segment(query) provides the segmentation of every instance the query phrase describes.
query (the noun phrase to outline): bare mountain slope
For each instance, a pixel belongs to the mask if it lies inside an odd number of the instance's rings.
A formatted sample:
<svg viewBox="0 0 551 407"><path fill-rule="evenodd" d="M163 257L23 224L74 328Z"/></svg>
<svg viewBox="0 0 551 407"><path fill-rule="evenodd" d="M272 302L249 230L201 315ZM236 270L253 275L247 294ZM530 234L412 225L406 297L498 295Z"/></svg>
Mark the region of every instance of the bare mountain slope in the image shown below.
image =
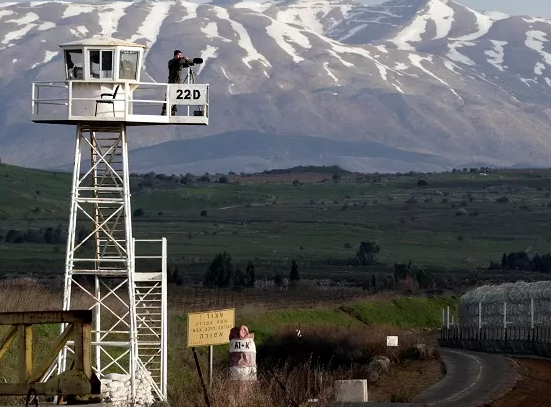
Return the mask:
<svg viewBox="0 0 551 407"><path fill-rule="evenodd" d="M166 81L166 62L175 48L182 48L187 55L204 57L207 63L197 71L199 80L211 84L211 125L206 128L149 128L132 131L132 147L146 147L165 142L245 130L292 136L314 136L311 141L316 147L320 137L354 143L375 142L398 150L430 154L418 156L420 167L427 164L422 157L440 156L439 167L479 161L492 165L513 165L520 162L543 166L551 157L548 135L550 128L551 47L548 42L551 24L546 20L475 11L447 0L393 0L378 6L362 6L350 1L318 0L251 2L216 1L202 4L183 1L145 1L88 3L52 2L0 3L0 155L5 162L30 166L55 167L72 161L72 127L32 124L28 118L31 80L60 80L62 71L58 43L101 34L147 44L145 80ZM366 157L359 147L356 157L332 155L334 162L360 168ZM392 156L383 158L381 168L389 169ZM277 156L265 166L278 167ZM243 169L251 157L242 157ZM240 171L233 163L231 170Z"/></svg>

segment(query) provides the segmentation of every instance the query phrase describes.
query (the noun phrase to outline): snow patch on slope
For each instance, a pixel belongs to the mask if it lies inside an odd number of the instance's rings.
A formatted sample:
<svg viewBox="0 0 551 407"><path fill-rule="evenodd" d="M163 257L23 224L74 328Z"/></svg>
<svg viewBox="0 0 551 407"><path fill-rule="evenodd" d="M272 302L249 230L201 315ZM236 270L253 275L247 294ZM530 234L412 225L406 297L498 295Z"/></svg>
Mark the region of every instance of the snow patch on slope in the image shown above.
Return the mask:
<svg viewBox="0 0 551 407"><path fill-rule="evenodd" d="M14 11L10 10L0 10L0 19L2 19L4 17L9 16L15 14Z"/></svg>
<svg viewBox="0 0 551 407"><path fill-rule="evenodd" d="M14 19L6 21L8 23L15 23L19 25L22 25L29 24L37 20L39 20L39 16L35 13L34 12L30 12L25 15L25 16L18 19Z"/></svg>
<svg viewBox="0 0 551 407"><path fill-rule="evenodd" d="M267 33L273 38L280 47L283 50L292 57L294 62L297 63L304 61L304 58L298 55L295 49L287 40L289 40L298 45L306 49L312 48L308 38L299 29L270 17L265 16L271 20L271 25L267 26L266 29Z"/></svg>
<svg viewBox="0 0 551 407"><path fill-rule="evenodd" d="M59 51L54 52L52 51L46 51L44 59L40 62L33 64L30 69L33 69L40 65L41 65L45 64L49 62L55 57L59 54Z"/></svg>
<svg viewBox="0 0 551 407"><path fill-rule="evenodd" d="M266 2L258 2L245 0L235 4L233 7L237 9L249 9L259 13L262 13L275 4L275 2L268 1Z"/></svg>
<svg viewBox="0 0 551 407"><path fill-rule="evenodd" d="M505 71L505 67L502 65L504 61L504 46L508 44L508 42L504 41L490 40L493 45L493 49L485 51L485 53L488 57L488 62L501 71Z"/></svg>
<svg viewBox="0 0 551 407"><path fill-rule="evenodd" d="M212 39L216 39L216 38L220 39L225 42L231 42L231 40L227 38L220 36L218 32L218 26L216 22L210 22L200 28L202 32L206 35L207 38Z"/></svg>
<svg viewBox="0 0 551 407"><path fill-rule="evenodd" d="M180 1L180 5L184 7L188 14L181 18L180 22L191 19L196 18L197 18L197 10L199 6L199 4L186 1Z"/></svg>
<svg viewBox="0 0 551 407"><path fill-rule="evenodd" d="M15 45L10 43L23 37L35 27L38 25L33 22L39 20L38 15L32 12L28 12L24 17L17 19L7 20L6 23L14 23L23 27L17 30L12 31L7 33L1 43L10 46Z"/></svg>
<svg viewBox="0 0 551 407"><path fill-rule="evenodd" d="M432 62L432 56L428 57L422 57L416 54L409 54L409 58L413 65L417 67L441 83L448 87L449 90L462 101L464 101L451 86L446 82L427 69L423 67L421 62L426 60L427 61Z"/></svg>
<svg viewBox="0 0 551 407"><path fill-rule="evenodd" d="M82 14L87 14L92 12L96 9L94 6L86 4L77 4L69 3L62 16L60 17L63 19L75 16Z"/></svg>
<svg viewBox="0 0 551 407"><path fill-rule="evenodd" d="M429 0L426 12L417 15L411 24L399 32L397 36L389 41L394 43L401 50L413 51L416 49L409 42L418 42L422 41L422 34L426 33L426 28L429 20L433 21L436 27L436 34L433 38L433 40L444 38L449 34L454 20L454 10L446 4L440 0Z"/></svg>
<svg viewBox="0 0 551 407"><path fill-rule="evenodd" d="M329 69L328 66L329 62L325 62L324 61L323 66L328 75L329 76L333 79L335 83L338 83L339 80L337 78ZM338 86L340 86L339 84Z"/></svg>
<svg viewBox="0 0 551 407"><path fill-rule="evenodd" d="M279 21L290 24L296 24L304 26L320 34L324 33L325 29L321 19L327 16L335 7L328 1L321 1L316 1L298 2L293 4L289 4L287 8L278 12L276 18Z"/></svg>
<svg viewBox="0 0 551 407"><path fill-rule="evenodd" d="M213 8L219 18L228 21L233 29L237 34L239 38L238 45L246 52L247 56L242 59L243 63L250 69L253 69L249 62L253 61L257 61L266 67L271 67L270 63L263 55L259 53L253 45L250 37L244 26L238 22L231 19L226 9L217 6Z"/></svg>
<svg viewBox="0 0 551 407"><path fill-rule="evenodd" d="M471 66L476 65L471 59L457 51L458 48L477 45L474 41L479 39L488 33L495 21L503 20L510 17L506 14L502 13L488 12L483 14L469 8L464 7L475 16L477 27L476 31L459 37L449 38L452 42L448 44L449 53L446 56L450 59L463 64ZM496 46L494 42L494 51L496 50Z"/></svg>
<svg viewBox="0 0 551 407"><path fill-rule="evenodd" d="M200 65L198 70L197 71L197 75L199 75L206 63L209 58L217 58L218 56L216 53L218 49L218 47L210 46L212 45L207 45L205 50L201 50L201 58L203 58L204 62L204 63Z"/></svg>
<svg viewBox="0 0 551 407"><path fill-rule="evenodd" d="M544 49L544 43L549 41L546 37L546 33L541 31L532 30L525 33L527 37L525 41L525 45L538 53L542 57L544 62L548 65L551 65L551 53L546 52ZM541 75L545 66L543 63L539 62L535 65L534 71L537 75Z"/></svg>
<svg viewBox="0 0 551 407"><path fill-rule="evenodd" d="M175 3L172 1L160 1L158 2L152 3L149 14L146 17L136 34L131 37L130 41L135 43L137 39L145 38L147 47L144 58L155 43L160 32L162 24L169 14L170 8Z"/></svg>
<svg viewBox="0 0 551 407"><path fill-rule="evenodd" d="M100 8L101 12L98 13L98 20L101 27L101 36L112 37L117 30L119 21L125 15L126 11L125 9L131 5L131 2L121 1L110 3Z"/></svg>
<svg viewBox="0 0 551 407"><path fill-rule="evenodd" d="M84 36L88 33L88 29L84 26L79 26L73 29L72 27L70 30L71 34L78 37L79 36Z"/></svg>

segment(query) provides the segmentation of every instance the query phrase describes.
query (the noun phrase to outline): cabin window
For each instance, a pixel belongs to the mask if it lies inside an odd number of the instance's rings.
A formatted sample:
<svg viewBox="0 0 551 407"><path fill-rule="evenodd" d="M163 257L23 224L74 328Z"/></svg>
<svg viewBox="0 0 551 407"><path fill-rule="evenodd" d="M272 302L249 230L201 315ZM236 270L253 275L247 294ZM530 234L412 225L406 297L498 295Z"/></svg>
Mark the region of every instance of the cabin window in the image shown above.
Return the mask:
<svg viewBox="0 0 551 407"><path fill-rule="evenodd" d="M120 55L119 79L124 80L136 80L137 76L137 72L139 53L138 51L129 51L121 50Z"/></svg>
<svg viewBox="0 0 551 407"><path fill-rule="evenodd" d="M66 75L66 80L80 79L84 79L83 70L83 59L82 50L65 50Z"/></svg>
<svg viewBox="0 0 551 407"><path fill-rule="evenodd" d="M96 79L113 79L113 51L109 50L89 50L90 62L90 77Z"/></svg>

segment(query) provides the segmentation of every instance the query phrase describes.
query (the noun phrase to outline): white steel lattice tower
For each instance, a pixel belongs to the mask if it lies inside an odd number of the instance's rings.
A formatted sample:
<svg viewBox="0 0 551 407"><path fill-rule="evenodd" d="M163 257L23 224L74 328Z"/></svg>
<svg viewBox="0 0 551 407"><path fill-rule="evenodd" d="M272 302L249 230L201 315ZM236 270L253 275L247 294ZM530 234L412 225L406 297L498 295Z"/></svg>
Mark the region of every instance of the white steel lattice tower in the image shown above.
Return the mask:
<svg viewBox="0 0 551 407"><path fill-rule="evenodd" d="M63 309L81 308L83 303L94 311L92 339L93 367L100 380L108 373L122 373L130 389L125 400L130 404L149 404L155 399L166 400L167 393L166 246L166 239L135 239L133 235L128 150L127 126L166 124L208 125L208 84L194 84L192 66L183 66L189 72L185 84L140 83L144 46L114 39L101 37L60 45L64 52L65 82L34 82L32 93L32 118L33 122L76 125L74 160L69 227L68 231ZM53 364L43 380L66 370L71 362L72 347L70 342L60 353L57 363ZM136 255L136 243L161 242L160 254ZM187 114L166 116L159 113L163 104L183 105ZM152 271L151 261L160 259L160 267ZM136 267L136 259L149 260L143 267ZM145 99L136 98L136 92L146 91ZM51 92L50 97L43 97L45 92ZM197 57L194 63L203 63Z"/></svg>

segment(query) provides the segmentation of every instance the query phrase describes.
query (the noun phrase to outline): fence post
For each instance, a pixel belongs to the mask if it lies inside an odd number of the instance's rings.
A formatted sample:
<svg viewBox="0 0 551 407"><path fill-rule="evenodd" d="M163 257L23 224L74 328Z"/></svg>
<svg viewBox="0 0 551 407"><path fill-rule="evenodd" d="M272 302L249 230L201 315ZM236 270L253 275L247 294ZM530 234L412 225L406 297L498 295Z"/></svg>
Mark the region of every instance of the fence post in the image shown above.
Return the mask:
<svg viewBox="0 0 551 407"><path fill-rule="evenodd" d="M483 302L479 301L478 308L478 315L479 319L478 324L479 329L483 328L482 327L482 303Z"/></svg>
<svg viewBox="0 0 551 407"><path fill-rule="evenodd" d="M534 300L535 299L531 298L530 305L530 310L531 318L530 316L531 329L535 328L534 327Z"/></svg>

